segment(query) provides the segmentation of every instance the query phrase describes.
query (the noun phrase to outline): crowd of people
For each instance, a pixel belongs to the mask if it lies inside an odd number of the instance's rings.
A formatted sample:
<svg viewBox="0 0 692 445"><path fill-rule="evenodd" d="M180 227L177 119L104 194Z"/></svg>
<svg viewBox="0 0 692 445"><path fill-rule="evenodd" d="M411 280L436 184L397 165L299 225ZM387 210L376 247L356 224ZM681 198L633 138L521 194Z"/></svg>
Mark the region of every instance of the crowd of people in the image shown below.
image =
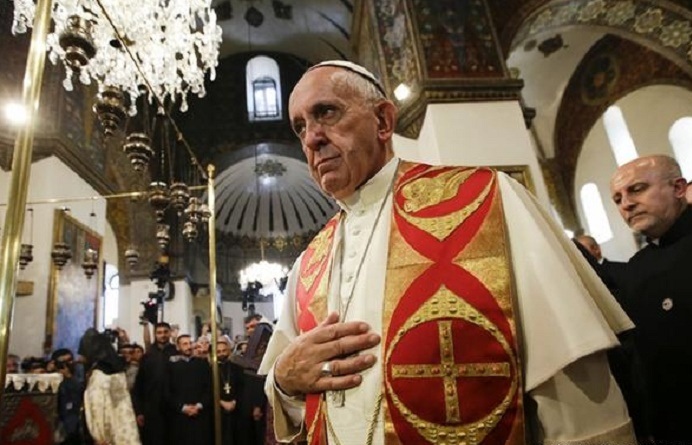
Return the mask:
<svg viewBox="0 0 692 445"><path fill-rule="evenodd" d="M152 340L150 323L144 325L144 345L131 343L126 332L120 328L105 333L90 329L84 334L76 354L68 349L57 349L47 358L27 358L22 360L15 354L8 355L8 373L38 373L57 372L62 374L63 379L58 389L58 423L55 430L55 444L67 445L151 445L175 443L190 445L208 445L214 443L213 383L210 359L211 333L207 324L194 341L189 334L179 334L166 321L154 324ZM231 340L228 336L219 334L217 339L222 437L223 445L265 445L267 410L262 378L243 361L248 342L259 323L270 324L260 314L254 314L245 319L246 334Z"/></svg>
<svg viewBox="0 0 692 445"><path fill-rule="evenodd" d="M265 422L270 414L261 386L272 404L276 439L286 443L358 445L445 443L560 444L692 444L692 428L688 422L692 397L692 300L692 208L689 204L689 186L674 158L664 155L642 157L619 167L611 179L611 196L624 221L646 244L627 262L607 261L594 238L581 234L571 244L559 226L526 190L509 178L488 168L435 166L402 161L394 155L392 141L398 111L377 78L360 65L333 60L311 67L295 86L289 101L290 124L301 142L313 180L342 207L297 259L288 280L286 303L259 370L266 380L249 375L233 363L234 343L223 338L218 345L223 444L265 444ZM132 403L118 405L123 441L113 440L112 424L85 416L98 445L132 444L134 428L143 445L176 443L191 445L211 443L211 405L213 399L207 340L179 334L172 342L169 324L156 324L153 341L142 356L134 345L121 345L121 361L90 347L82 351L92 373L87 388L129 388ZM61 415L67 444L75 428L63 412L73 415L79 398L62 394L73 391L70 351L56 351L52 358L55 369L68 369L61 391ZM99 405L87 395L84 407ZM247 319L249 331L261 320ZM107 386L108 376L121 375Z"/></svg>

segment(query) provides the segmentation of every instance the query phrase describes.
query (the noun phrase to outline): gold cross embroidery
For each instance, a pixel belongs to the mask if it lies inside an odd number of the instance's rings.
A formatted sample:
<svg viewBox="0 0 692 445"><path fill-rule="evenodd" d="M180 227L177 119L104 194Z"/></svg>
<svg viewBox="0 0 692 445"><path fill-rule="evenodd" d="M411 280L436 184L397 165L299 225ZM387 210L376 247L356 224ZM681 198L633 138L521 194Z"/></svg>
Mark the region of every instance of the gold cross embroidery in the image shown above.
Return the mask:
<svg viewBox="0 0 692 445"><path fill-rule="evenodd" d="M452 320L438 321L438 327L441 355L441 364L393 365L392 370L392 378L443 378L446 413L447 423L457 423L461 422L457 386L457 379L461 378L482 377L510 377L510 366L509 362L491 363L456 363L454 356L454 347L452 335Z"/></svg>

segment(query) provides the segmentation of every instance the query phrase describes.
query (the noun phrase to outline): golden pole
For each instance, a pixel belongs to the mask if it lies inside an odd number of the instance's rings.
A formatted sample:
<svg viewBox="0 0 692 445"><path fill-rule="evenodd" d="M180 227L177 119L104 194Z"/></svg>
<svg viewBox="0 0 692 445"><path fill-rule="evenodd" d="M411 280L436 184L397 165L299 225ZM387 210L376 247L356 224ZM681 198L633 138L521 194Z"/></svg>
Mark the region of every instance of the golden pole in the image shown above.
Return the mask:
<svg viewBox="0 0 692 445"><path fill-rule="evenodd" d="M23 102L27 115L27 120L18 133L14 148L10 187L8 193L8 204L0 250L0 398L4 390L7 357L9 345L9 337L12 324L13 307L16 289L16 279L22 232L26 207L31 164L35 117L38 111L42 81L45 63L46 39L50 23L52 4L52 0L38 0L36 10L23 84Z"/></svg>
<svg viewBox="0 0 692 445"><path fill-rule="evenodd" d="M208 204L210 215L208 222L209 252L209 283L211 326L212 338L211 351L212 373L214 401L214 431L215 445L221 445L222 439L221 422L220 387L217 350L218 338L216 296L217 291L216 282L216 268L217 264L216 260L215 211L215 190L214 186L215 168L211 163L207 168L208 178Z"/></svg>

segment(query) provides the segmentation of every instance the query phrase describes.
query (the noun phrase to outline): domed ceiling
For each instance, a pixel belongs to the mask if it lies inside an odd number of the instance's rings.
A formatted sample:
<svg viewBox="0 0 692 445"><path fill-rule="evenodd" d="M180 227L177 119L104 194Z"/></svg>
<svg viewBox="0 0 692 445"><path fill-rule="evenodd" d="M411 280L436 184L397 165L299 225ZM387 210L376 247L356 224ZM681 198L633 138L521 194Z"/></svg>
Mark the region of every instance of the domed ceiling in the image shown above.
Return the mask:
<svg viewBox="0 0 692 445"><path fill-rule="evenodd" d="M238 161L229 166L218 175L216 183L217 229L222 232L240 237L262 238L285 237L304 234L319 230L336 212L338 207L335 202L322 193L311 178L305 162L285 155L269 153L262 153Z"/></svg>
<svg viewBox="0 0 692 445"><path fill-rule="evenodd" d="M299 1L283 0L220 0L213 3L223 34L221 57L244 51L272 51L293 54L305 60L314 61L343 58L350 58L351 52L349 40L354 3L350 0L303 0Z"/></svg>

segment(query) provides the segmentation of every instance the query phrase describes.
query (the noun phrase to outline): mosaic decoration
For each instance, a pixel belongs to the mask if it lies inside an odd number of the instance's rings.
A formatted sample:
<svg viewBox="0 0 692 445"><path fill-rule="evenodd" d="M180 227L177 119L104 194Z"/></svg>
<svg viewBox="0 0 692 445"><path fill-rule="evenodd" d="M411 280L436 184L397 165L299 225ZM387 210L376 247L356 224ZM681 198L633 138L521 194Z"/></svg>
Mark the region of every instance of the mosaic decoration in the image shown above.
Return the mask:
<svg viewBox="0 0 692 445"><path fill-rule="evenodd" d="M375 22L377 26L376 33L379 37L382 55L387 71L387 76L384 80L386 89L390 92L400 84L414 85L421 76L416 62L417 58L414 45L415 39L407 18L405 0L377 0L372 2L372 6L375 16Z"/></svg>
<svg viewBox="0 0 692 445"><path fill-rule="evenodd" d="M96 116L92 111L92 105L96 92L95 88L77 84L72 92L67 93L61 92L63 111L60 121L61 133L69 142L70 146L76 151L78 156L85 160L92 168L101 174L105 174L105 151L103 147L103 134L99 127Z"/></svg>
<svg viewBox="0 0 692 445"><path fill-rule="evenodd" d="M618 60L611 54L602 54L588 62L584 72L580 78L581 98L584 103L590 105L595 105L607 101L616 86L620 70Z"/></svg>
<svg viewBox="0 0 692 445"><path fill-rule="evenodd" d="M411 11L416 23L419 39L424 55L426 69L428 78L498 77L503 75L502 64L497 51L490 21L486 13L484 0L439 0L435 1L423 0L413 0Z"/></svg>
<svg viewBox="0 0 692 445"><path fill-rule="evenodd" d="M385 72L384 78L387 91L391 92L402 83L411 88L411 95L399 104L400 113L396 132L410 138L417 138L425 116L425 111L429 103L452 103L491 100L518 100L523 83L519 80L510 78L505 68L489 14L484 0L377 0L370 3L364 20L370 19L373 25L373 33L380 50L380 64ZM368 43L360 41L358 48L369 50ZM357 35L362 39L368 34L366 29Z"/></svg>
<svg viewBox="0 0 692 445"><path fill-rule="evenodd" d="M617 29L631 35L651 41L662 48L675 54L683 63L690 65L687 69L692 71L692 12L683 8L650 0L585 0L581 1L558 1L538 10L524 22L514 38L513 46L532 38L537 34L570 26L579 25L603 26Z"/></svg>

